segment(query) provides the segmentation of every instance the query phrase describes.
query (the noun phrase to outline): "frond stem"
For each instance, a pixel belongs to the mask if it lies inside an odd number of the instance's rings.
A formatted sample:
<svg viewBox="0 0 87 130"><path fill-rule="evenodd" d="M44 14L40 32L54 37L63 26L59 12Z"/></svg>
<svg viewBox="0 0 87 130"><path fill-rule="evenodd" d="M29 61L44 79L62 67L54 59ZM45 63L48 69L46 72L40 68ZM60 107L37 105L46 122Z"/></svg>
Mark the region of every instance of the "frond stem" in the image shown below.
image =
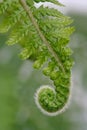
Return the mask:
<svg viewBox="0 0 87 130"><path fill-rule="evenodd" d="M31 20L39 35L43 42L47 47L49 51L53 56L58 63L64 73L65 73L65 70L62 63L60 59L53 49L44 36L41 31L32 13L29 6L27 5L26 0L19 0L20 3L26 12L28 16Z"/></svg>

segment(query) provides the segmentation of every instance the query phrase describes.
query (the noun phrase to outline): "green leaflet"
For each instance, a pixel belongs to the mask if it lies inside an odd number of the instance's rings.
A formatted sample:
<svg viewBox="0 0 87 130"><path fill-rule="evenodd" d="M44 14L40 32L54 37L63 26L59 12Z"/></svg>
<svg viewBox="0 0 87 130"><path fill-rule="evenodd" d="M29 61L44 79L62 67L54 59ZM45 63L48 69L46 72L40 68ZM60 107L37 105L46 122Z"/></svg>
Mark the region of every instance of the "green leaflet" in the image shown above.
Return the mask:
<svg viewBox="0 0 87 130"><path fill-rule="evenodd" d="M53 81L54 85L54 87L44 86L37 90L35 97L35 100L37 105L41 110L41 111L50 116L53 116L60 113L66 109L70 96L71 76L71 69L73 64L73 60L71 58L72 50L67 46L69 42L70 38L70 36L73 32L75 28L68 26L74 21L69 17L65 16L59 11L55 9L41 6L37 9L34 5L34 2L50 2L57 5L63 5L58 2L59 1L53 0L26 0L28 1L22 0L17 1L15 0L14 1L8 0L4 0L0 5L0 14L4 16L0 25L0 33L5 33L9 31L9 36L7 42L8 45L12 45L16 43L18 43L22 46L23 50L20 54L21 58L26 59L30 57L35 57L36 61L34 63L34 68L39 69L45 64L45 68L43 68L43 74L47 76Z"/></svg>

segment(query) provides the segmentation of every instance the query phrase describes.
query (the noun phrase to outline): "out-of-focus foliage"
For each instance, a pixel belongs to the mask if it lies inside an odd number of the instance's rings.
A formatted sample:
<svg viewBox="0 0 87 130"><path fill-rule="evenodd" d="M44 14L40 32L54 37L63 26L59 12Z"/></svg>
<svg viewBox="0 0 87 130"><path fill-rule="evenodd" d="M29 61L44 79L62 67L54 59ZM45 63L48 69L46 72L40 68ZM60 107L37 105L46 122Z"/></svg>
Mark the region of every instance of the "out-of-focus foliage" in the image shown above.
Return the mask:
<svg viewBox="0 0 87 130"><path fill-rule="evenodd" d="M19 47L20 46L11 47L7 47L4 43L6 36L0 36L0 130L52 130L87 130L87 119L86 115L87 111L87 106L86 102L87 98L87 92L85 91L87 87L87 79L86 81L87 73L87 59L86 61L87 53L87 49L86 51L87 45L87 39L86 35L87 31L86 25L85 25L87 20L86 16L81 16L73 14L71 15L75 20L74 22L76 27L76 32L74 36L72 38L71 46L74 51L73 57L75 60L75 64L73 68L73 85L72 100L71 105L68 110L64 113L56 117L48 117L43 115L36 107L34 102L34 98L32 96L35 92L38 87L39 86L43 83L44 84L48 84L46 83L51 82L46 79L47 78L42 76L40 70L38 73L35 69L33 72L32 65L32 61L26 60L28 61L23 61L19 59L17 55Z"/></svg>
<svg viewBox="0 0 87 130"><path fill-rule="evenodd" d="M86 20L87 22L87 16L85 15L77 14L79 15L71 14L71 17L75 19L75 22L74 23L76 28L76 32L72 39L73 43L71 45L74 51L74 55L73 56L75 60L75 64L76 70L78 65L78 71L80 71L82 77L83 87L86 86L87 86L87 79L86 81L87 75L87 59L86 61L87 57L87 25Z"/></svg>

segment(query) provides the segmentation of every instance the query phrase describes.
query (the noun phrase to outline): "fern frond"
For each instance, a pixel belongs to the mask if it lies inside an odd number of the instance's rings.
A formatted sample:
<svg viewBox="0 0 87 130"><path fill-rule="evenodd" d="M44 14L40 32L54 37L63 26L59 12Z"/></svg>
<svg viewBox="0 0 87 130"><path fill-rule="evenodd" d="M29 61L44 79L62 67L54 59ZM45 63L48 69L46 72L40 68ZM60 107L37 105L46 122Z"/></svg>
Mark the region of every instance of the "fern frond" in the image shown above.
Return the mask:
<svg viewBox="0 0 87 130"><path fill-rule="evenodd" d="M7 43L8 45L12 45L16 43L18 43L22 46L23 50L20 54L21 58L26 59L34 55L36 60L34 63L34 68L39 69L44 66L43 70L43 74L47 76L53 81L54 87L47 86L43 86L39 89L37 91L35 96L35 100L37 105L41 110L41 111L50 116L53 116L60 113L65 110L69 101L71 88L70 90L71 82L71 69L73 64L73 60L71 58L72 50L67 46L69 42L70 38L70 35L74 32L74 28L69 26L73 21L71 18L64 15L59 11L55 9L41 6L37 9L34 5L34 2L50 2L57 5L61 6L63 5L56 0L18 0L20 1L13 0L15 1L8 0L4 0L0 5L0 14L4 14L4 17L0 26L0 32L3 33L9 31L10 34Z"/></svg>
<svg viewBox="0 0 87 130"><path fill-rule="evenodd" d="M0 13L1 15L3 12L3 15L5 11L9 9L12 5L14 5L15 2L17 4L18 3L17 0L2 0L4 1L0 3Z"/></svg>

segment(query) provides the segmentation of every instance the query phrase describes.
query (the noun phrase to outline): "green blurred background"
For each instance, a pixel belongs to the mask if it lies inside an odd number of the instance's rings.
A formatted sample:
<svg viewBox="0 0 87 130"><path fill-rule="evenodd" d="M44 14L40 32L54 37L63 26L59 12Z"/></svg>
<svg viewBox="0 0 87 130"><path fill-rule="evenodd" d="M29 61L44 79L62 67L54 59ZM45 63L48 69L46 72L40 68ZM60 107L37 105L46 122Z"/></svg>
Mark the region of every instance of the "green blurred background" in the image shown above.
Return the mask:
<svg viewBox="0 0 87 130"><path fill-rule="evenodd" d="M55 117L49 117L42 114L38 109L35 104L34 99L34 94L39 87L43 84L47 84L49 83L48 79L44 76L42 75L41 71L34 70L32 67L33 62L28 60L24 61L21 60L18 56L19 53L21 48L17 45L13 46L8 46L5 44L6 38L7 40L7 35L4 35L0 34L0 130L87 130L87 77L87 15L83 14L75 13L70 12L72 13L67 14L70 15L74 20L74 25L76 29L76 30L71 39L70 45L74 52L73 54L73 58L75 62L72 72L72 95L71 104L67 111L60 115Z"/></svg>

